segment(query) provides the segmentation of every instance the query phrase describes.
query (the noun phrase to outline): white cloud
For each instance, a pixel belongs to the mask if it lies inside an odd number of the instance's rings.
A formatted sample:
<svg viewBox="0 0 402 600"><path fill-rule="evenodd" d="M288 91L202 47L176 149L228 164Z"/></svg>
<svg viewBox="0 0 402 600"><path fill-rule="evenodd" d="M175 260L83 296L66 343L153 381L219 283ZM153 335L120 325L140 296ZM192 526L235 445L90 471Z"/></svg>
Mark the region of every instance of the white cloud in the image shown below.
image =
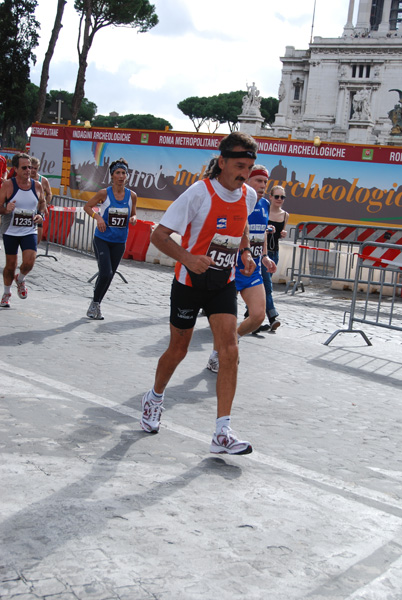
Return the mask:
<svg viewBox="0 0 402 600"><path fill-rule="evenodd" d="M158 25L148 33L140 34L129 28L107 27L96 34L89 56L85 90L86 97L97 104L99 113L106 114L114 110L120 113L150 113L169 120L175 129L193 129L192 123L177 108L177 103L190 95L207 96L246 88L246 83L255 82L262 96L277 96L281 73L280 56L284 56L286 45L307 50L310 38L314 1L282 0L274 13L266 0L249 0L246 6L237 4L230 0L204 0L200 3L189 0L153 0L160 20ZM78 16L71 1L65 6L64 23L50 68L49 89L63 89L74 91L78 60L76 48L78 31ZM314 34L324 37L337 37L342 35L343 27L346 22L349 0L341 0L332 4L324 0L317 0ZM57 4L52 0L40 0L36 15L42 25L40 45L37 49L38 64L32 70L31 79L39 85L41 65L52 29Z"/></svg>

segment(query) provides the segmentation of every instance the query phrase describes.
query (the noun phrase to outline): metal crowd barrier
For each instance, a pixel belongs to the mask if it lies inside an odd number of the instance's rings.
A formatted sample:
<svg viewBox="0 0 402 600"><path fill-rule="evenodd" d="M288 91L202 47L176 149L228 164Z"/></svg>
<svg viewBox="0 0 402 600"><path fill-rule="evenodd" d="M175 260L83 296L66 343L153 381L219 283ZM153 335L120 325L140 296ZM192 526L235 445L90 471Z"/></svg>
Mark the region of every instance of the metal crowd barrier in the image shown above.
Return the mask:
<svg viewBox="0 0 402 600"><path fill-rule="evenodd" d="M79 207L83 207L86 203L86 201L79 199L75 199L67 196L57 195L53 195L52 198L52 205L56 206L67 207L65 208Z"/></svg>
<svg viewBox="0 0 402 600"><path fill-rule="evenodd" d="M83 209L85 201L62 196L53 196L52 200L52 204L48 206L48 216L43 227L43 238L46 238L46 248L44 254L38 254L38 257L42 256L57 259L54 255L50 254L49 250L51 246L57 246L71 249L79 253L92 256L94 255L93 244L93 239L96 223Z"/></svg>
<svg viewBox="0 0 402 600"><path fill-rule="evenodd" d="M292 296L299 287L304 291L303 278L311 279L339 281L353 283L355 276L355 255L366 242L402 244L402 228L380 227L322 222L301 222L295 227L294 246L290 278L285 290L286 294L292 286ZM297 249L299 249L299 257L297 262L296 255Z"/></svg>
<svg viewBox="0 0 402 600"><path fill-rule="evenodd" d="M360 333L368 345L372 345L365 333L361 330L353 329L353 323L363 323L384 328L402 331L402 246L397 244L375 243L364 243L358 256L348 328L335 331L323 345L328 345L340 333Z"/></svg>
<svg viewBox="0 0 402 600"><path fill-rule="evenodd" d="M52 258L57 262L57 257L49 253L50 245L67 248L84 255L94 256L93 239L96 226L96 222L84 211L83 207L87 201L56 195L52 197L52 205L48 205L48 216L43 227L43 237L46 237L46 248L44 254L37 254L37 257L47 257ZM128 281L118 269L116 272L127 285ZM97 277L98 271L88 281L89 284Z"/></svg>

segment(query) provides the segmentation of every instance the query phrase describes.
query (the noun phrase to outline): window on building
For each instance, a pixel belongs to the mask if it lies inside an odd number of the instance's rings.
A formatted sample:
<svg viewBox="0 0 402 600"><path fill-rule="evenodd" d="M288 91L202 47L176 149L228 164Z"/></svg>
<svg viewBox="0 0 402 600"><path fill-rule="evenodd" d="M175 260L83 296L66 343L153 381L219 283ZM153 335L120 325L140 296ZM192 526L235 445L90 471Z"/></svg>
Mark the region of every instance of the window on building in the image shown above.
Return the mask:
<svg viewBox="0 0 402 600"><path fill-rule="evenodd" d="M371 69L371 65L363 64L356 64L352 65L352 78L368 78L370 77Z"/></svg>
<svg viewBox="0 0 402 600"><path fill-rule="evenodd" d="M389 24L390 22L390 30L396 30L400 28L400 24L402 21L402 1L398 0L392 0L391 6Z"/></svg>
<svg viewBox="0 0 402 600"><path fill-rule="evenodd" d="M303 83L302 82L298 77L294 83L294 100L299 101L301 98L301 92Z"/></svg>

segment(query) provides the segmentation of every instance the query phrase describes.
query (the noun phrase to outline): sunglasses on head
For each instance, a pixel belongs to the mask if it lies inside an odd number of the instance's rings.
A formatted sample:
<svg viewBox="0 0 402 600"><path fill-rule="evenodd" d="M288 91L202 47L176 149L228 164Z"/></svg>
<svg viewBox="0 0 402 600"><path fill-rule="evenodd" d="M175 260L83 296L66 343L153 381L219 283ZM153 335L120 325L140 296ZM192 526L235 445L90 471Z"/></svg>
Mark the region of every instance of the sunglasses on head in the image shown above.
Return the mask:
<svg viewBox="0 0 402 600"><path fill-rule="evenodd" d="M23 170L31 169L33 167L29 166L21 166L20 168Z"/></svg>
<svg viewBox="0 0 402 600"><path fill-rule="evenodd" d="M277 199L282 199L282 200L286 198L286 196L284 195L274 195L274 197L273 195L274 199L279 200Z"/></svg>

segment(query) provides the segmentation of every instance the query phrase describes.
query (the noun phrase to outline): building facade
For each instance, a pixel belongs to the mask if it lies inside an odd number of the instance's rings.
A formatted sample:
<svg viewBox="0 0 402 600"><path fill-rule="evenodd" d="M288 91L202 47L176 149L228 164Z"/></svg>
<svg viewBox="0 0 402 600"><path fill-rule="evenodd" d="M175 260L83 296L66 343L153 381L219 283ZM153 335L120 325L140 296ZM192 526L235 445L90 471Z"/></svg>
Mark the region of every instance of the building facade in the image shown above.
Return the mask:
<svg viewBox="0 0 402 600"><path fill-rule="evenodd" d="M374 144L389 144L402 145L402 119L401 115L402 85L402 0L360 0L355 8L355 0L350 0L346 24L342 36L338 38L315 37L308 50L298 50L291 46L286 47L285 56L280 58L283 64L281 81L279 89L279 106L275 121L268 135L281 138L312 139L317 136L323 141Z"/></svg>

